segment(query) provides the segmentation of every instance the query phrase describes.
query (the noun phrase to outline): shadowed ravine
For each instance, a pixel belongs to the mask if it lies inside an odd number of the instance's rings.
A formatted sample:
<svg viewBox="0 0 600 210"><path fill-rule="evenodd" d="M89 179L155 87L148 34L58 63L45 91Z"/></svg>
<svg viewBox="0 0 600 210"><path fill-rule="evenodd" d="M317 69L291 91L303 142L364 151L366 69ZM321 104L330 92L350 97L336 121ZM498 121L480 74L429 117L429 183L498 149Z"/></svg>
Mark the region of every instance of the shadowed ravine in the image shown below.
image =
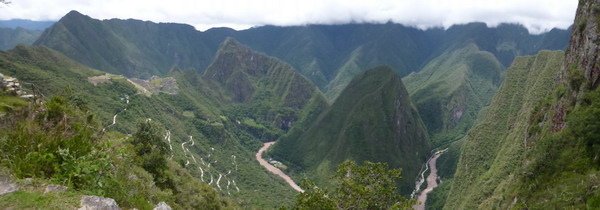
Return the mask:
<svg viewBox="0 0 600 210"><path fill-rule="evenodd" d="M262 166L270 172L282 178L295 190L299 192L304 192L291 178L278 168L277 168L270 164L265 160L263 159L262 154L270 147L277 142L272 141L274 142L268 142L263 144L263 145L256 154L256 158L257 160L260 164Z"/></svg>

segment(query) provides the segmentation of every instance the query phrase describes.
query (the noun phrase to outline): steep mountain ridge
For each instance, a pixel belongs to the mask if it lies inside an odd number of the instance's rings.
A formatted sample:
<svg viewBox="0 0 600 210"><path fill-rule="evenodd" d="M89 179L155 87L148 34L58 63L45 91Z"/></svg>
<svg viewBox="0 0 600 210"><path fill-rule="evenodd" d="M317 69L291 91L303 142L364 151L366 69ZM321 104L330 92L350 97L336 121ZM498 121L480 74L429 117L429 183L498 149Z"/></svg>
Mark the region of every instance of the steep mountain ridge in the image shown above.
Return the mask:
<svg viewBox="0 0 600 210"><path fill-rule="evenodd" d="M472 129L466 138L453 183L444 208L449 209L495 208L534 209L564 208L575 209L596 209L600 207L600 193L599 166L600 148L598 140L598 132L600 128L600 92L597 88L598 32L600 21L600 0L579 1L574 27L569 46L564 57L544 52L534 58L517 59L507 74L507 79L479 124ZM543 72L547 76L535 75Z"/></svg>
<svg viewBox="0 0 600 210"><path fill-rule="evenodd" d="M276 158L292 165L297 170L294 174L317 180L318 184L327 185L326 181L332 174L335 166L348 159L359 161L387 162L392 168L402 168L403 177L400 187L402 193L407 194L412 190L414 181L421 166L427 159L430 146L426 130L399 76L390 67L380 67L367 71L356 77L333 104L306 130L293 130L287 135L281 138L272 151L272 155Z"/></svg>
<svg viewBox="0 0 600 210"><path fill-rule="evenodd" d="M502 80L503 69L502 65L492 53L480 50L478 46L470 42L463 47L450 50L435 58L420 71L406 76L403 80L412 99L429 131L435 146L440 146L461 138L473 124L480 110L487 105L495 93Z"/></svg>
<svg viewBox="0 0 600 210"><path fill-rule="evenodd" d="M465 138L453 184L445 208L456 209L486 208L496 205L496 202L512 202L512 198L504 198L509 200L499 200L505 189L504 185L513 185L520 175L516 171L525 164L524 159L527 155L527 151L532 145L528 142L529 136L528 132L531 113L536 105L545 100L547 96L553 93L552 87L556 84L554 80L559 71L562 64L563 54L559 52L544 51L535 56L518 57L506 73L506 79L493 99L475 125L469 132Z"/></svg>
<svg viewBox="0 0 600 210"><path fill-rule="evenodd" d="M54 26L46 30L35 45L44 45L54 49L84 64L110 73L121 74L130 77L146 78L155 75L164 75L173 67L203 69L207 66L216 48L208 48L203 45L203 41L195 29L189 25L177 24L158 24L135 20L121 20L115 19L100 21L81 14L75 11L71 11L57 22Z"/></svg>
<svg viewBox="0 0 600 210"><path fill-rule="evenodd" d="M313 83L297 72L289 65L280 60L257 52L241 44L232 38L227 38L221 45L212 63L202 74L203 81L211 83L210 87L214 87L215 92L219 92L225 106L230 107L229 112L242 122L255 121L267 126L272 126L276 133L282 134L294 127L298 120L301 125L311 121L328 106L327 102L320 91ZM274 140L278 136L262 133L260 138L264 140Z"/></svg>

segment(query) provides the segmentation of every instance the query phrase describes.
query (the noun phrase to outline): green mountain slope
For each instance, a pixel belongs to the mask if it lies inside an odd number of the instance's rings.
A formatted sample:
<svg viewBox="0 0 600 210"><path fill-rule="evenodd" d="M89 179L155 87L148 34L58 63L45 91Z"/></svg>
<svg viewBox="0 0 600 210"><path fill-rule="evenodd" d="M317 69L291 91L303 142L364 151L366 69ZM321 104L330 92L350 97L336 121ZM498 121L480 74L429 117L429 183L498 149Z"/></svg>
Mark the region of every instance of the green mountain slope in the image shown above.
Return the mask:
<svg viewBox="0 0 600 210"><path fill-rule="evenodd" d="M232 38L228 38L222 44L213 62L205 71L202 76L205 82L210 82L216 91L222 93L220 97L227 108L226 112L242 124L248 126L249 130L254 130L256 137L265 140L273 140L294 126L297 121L304 122L309 122L313 119L328 106L327 102L315 85L298 73L289 65L275 58L258 53L239 43ZM261 126L256 126L251 122L256 122L265 127L266 131L261 131Z"/></svg>
<svg viewBox="0 0 600 210"><path fill-rule="evenodd" d="M11 49L20 44L29 45L33 44L40 36L42 33L42 31L30 30L22 28L18 28L14 29L10 28L0 28L0 50L6 50Z"/></svg>
<svg viewBox="0 0 600 210"><path fill-rule="evenodd" d="M292 164L297 168L296 174L301 173L310 178L316 179L318 184L326 184L333 171L338 164L348 159L359 161L387 162L392 168L402 168L402 176L401 191L406 195L412 190L414 181L421 166L429 154L429 142L425 128L404 87L399 76L388 67L380 67L369 71L355 78L334 103L306 130L293 130L287 135L281 138L273 150L272 155L279 160Z"/></svg>
<svg viewBox="0 0 600 210"><path fill-rule="evenodd" d="M498 92L477 123L465 138L457 169L445 208L456 209L492 208L499 202L512 202L511 192L507 190L507 185L513 185L523 175L516 171L525 166L528 152L533 144L530 140L528 129L535 106L546 99L548 95L553 95L554 80L559 71L562 64L563 56L561 52L544 51L535 56L518 57L506 73L506 77Z"/></svg>
<svg viewBox="0 0 600 210"><path fill-rule="evenodd" d="M42 47L19 47L0 55L0 72L6 75L15 76L25 83L31 83L47 97L68 93L74 99L97 115L98 119L108 131L116 135L131 134L136 131L138 123L150 119L160 125L159 133L165 142L170 143L172 159L183 171L176 173L189 173L222 196L229 197L242 206L262 208L273 208L289 203L295 192L280 179L264 170L253 157L261 144L248 127L231 116L219 97L218 88L202 80L201 76L194 72L173 71L169 74L175 79L178 90L177 94L157 93L148 96L143 93L124 77L115 75L106 75L102 72L88 68L52 50ZM104 75L108 78L94 85L89 79ZM167 142L167 132L170 136L170 142ZM183 188L189 185L176 185Z"/></svg>
<svg viewBox="0 0 600 210"><path fill-rule="evenodd" d="M165 75L172 67L203 69L208 65L218 43L212 48L204 46L204 42L195 29L191 26L179 24L158 24L134 20L119 20L115 19L102 21L90 18L75 11L71 11L55 24L44 32L36 44L50 47L85 65L111 73L120 74L130 77L138 77L145 78L155 75Z"/></svg>
<svg viewBox="0 0 600 210"><path fill-rule="evenodd" d="M407 76L403 80L431 136L432 141L435 146L440 146L461 138L472 126L481 108L487 105L496 91L502 79L502 66L493 54L480 50L475 44L471 43L461 48L450 50L435 58L420 71Z"/></svg>
<svg viewBox="0 0 600 210"><path fill-rule="evenodd" d="M157 187L158 183L153 182L153 177L138 164L138 157L132 150L131 142L126 134L132 134L137 130L136 124L148 116L166 123L170 119L158 116L153 112L135 107L135 102L131 103L131 107L127 107L123 97L128 94L131 100L136 101L135 88L123 78L114 77L110 82L96 86L87 81L89 77L103 74L102 72L83 66L50 49L42 47L31 48L19 46L8 52L0 54L0 72L19 78L25 89L31 93L42 94L47 101L43 102L44 108L10 116L12 120L2 119L4 130L16 125L16 130L4 133L1 138L3 145L20 143L20 147L31 147L26 155L21 159L30 163L24 167L32 167L39 163L30 154L50 155L47 164L42 167L50 168L54 167L57 174L64 174L69 176L66 183L61 182L65 177L46 177L34 174L42 173L30 168L33 172L28 172L22 168L12 172L19 178L38 177L40 182L52 182L69 186L73 191L68 194L92 194L113 197L124 207L149 208L149 201L157 203L162 199L177 208L209 208L226 205L217 191L205 183L201 183L180 165L172 161L167 162L168 176L172 186L168 187ZM25 204L23 199L32 196L48 200L55 200L54 196L44 195L29 192L25 190L14 197L3 197L2 203L10 203L17 206ZM114 113L124 113L123 108L128 108L133 112L141 111L146 113L128 122L120 118L116 127L107 126ZM64 149L76 163L61 155L59 159L65 160L59 166L53 165L51 156L60 154L60 149ZM108 172L100 165L94 165L87 158L113 165ZM43 112L49 112L45 118L27 117L29 113L46 115ZM85 154L85 146L94 145L93 153ZM33 206L27 208L43 208L43 202ZM61 116L59 121L52 121L50 116ZM11 168L19 166L18 162L11 160ZM97 181L89 180L89 173L100 173L91 175ZM157 131L162 138L163 128ZM10 155L18 155L18 149L9 151L17 154ZM70 102L74 105L66 105L65 100ZM74 107L83 111L73 111ZM52 97L61 96L62 100ZM22 134L29 135L23 138ZM123 158L129 159L126 163Z"/></svg>
<svg viewBox="0 0 600 210"><path fill-rule="evenodd" d="M564 60L559 52L544 52L535 57L518 59L508 72L506 81L477 126L472 129L466 137L451 190L448 194L445 209L501 208L534 209L596 209L600 208L599 172L599 161L600 154L598 138L600 127L600 90L597 89L598 73L597 68L598 52L591 50L598 47L599 1L580 1L575 20L574 30Z"/></svg>

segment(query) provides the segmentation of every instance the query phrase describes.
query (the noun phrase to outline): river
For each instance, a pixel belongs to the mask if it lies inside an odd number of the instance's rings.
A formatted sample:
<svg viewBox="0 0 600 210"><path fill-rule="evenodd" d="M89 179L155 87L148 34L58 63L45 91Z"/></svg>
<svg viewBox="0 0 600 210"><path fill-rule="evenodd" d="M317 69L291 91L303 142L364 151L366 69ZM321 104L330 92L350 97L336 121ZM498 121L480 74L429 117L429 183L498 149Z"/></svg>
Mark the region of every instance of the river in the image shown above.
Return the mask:
<svg viewBox="0 0 600 210"><path fill-rule="evenodd" d="M430 174L426 177L427 188L420 192L417 198L418 204L413 206L413 209L418 210L423 210L425 209L425 205L427 198L427 194L431 192L432 190L438 186L437 177L438 179L436 163L437 159L447 150L443 150L437 152L431 157L427 163L428 165L428 169L431 170ZM417 184L417 189L420 188L420 184Z"/></svg>
<svg viewBox="0 0 600 210"><path fill-rule="evenodd" d="M274 174L284 179L286 183L287 183L295 190L299 192L304 192L291 178L278 168L272 165L267 161L263 159L262 154L270 147L277 142L274 141L272 142L268 142L263 144L263 145L256 154L256 160L266 169L273 174Z"/></svg>

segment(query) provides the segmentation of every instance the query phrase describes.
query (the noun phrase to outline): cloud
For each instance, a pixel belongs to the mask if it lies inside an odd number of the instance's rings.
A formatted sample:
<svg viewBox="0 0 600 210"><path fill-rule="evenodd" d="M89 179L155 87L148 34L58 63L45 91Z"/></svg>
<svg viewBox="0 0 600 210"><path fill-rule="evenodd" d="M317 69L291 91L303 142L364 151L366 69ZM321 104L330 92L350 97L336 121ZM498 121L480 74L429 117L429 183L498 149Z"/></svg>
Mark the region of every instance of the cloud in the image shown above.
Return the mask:
<svg viewBox="0 0 600 210"><path fill-rule="evenodd" d="M555 27L566 28L572 24L578 1L574 0L417 0L255 0L168 0L145 0L141 1L125 0L56 0L52 1L30 0L13 0L11 5L0 7L0 19L20 18L38 20L57 20L72 9L99 19L120 18L131 18L161 22L174 22L191 24L201 31L213 27L229 27L240 29L263 25L278 25L282 26L312 24L336 24L352 22L373 22L380 23L390 21L423 28L436 27L478 21L493 26L504 22L521 23L534 33L546 31Z"/></svg>

